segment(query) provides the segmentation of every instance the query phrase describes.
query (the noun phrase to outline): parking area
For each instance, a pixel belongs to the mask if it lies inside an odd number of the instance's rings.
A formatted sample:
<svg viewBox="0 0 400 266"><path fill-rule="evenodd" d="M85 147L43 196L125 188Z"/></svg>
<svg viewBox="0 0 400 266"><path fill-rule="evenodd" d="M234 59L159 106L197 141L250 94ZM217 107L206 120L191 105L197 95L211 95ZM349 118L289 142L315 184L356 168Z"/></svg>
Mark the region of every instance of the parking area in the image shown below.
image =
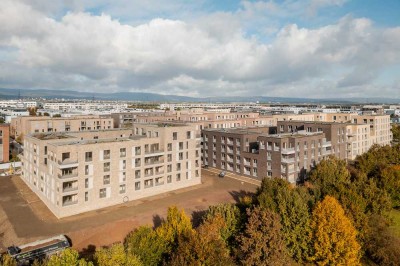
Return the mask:
<svg viewBox="0 0 400 266"><path fill-rule="evenodd" d="M57 219L28 187L24 183L19 176L9 177L0 177L0 250L12 244L20 244L28 242L58 234L66 234L71 238L74 248L81 250L87 249L89 245L98 246L106 245L123 240L124 236L137 226L146 224L153 225L158 223L166 214L168 206L175 205L183 209L194 218L210 206L220 203L237 201L241 195L255 192L259 181L236 176L229 173L223 178L218 177L219 171L211 168L202 170L202 184L196 186L135 201L62 219Z"/></svg>

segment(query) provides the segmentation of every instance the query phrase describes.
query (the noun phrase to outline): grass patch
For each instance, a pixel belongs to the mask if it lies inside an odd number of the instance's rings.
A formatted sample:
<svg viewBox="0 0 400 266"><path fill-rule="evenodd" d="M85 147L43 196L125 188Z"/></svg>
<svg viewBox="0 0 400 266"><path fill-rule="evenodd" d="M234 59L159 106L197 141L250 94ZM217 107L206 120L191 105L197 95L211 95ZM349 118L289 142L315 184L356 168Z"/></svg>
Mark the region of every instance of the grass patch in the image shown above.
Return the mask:
<svg viewBox="0 0 400 266"><path fill-rule="evenodd" d="M400 237L400 210L397 210L393 209L390 214L390 218L392 219L393 223L390 227L396 235Z"/></svg>

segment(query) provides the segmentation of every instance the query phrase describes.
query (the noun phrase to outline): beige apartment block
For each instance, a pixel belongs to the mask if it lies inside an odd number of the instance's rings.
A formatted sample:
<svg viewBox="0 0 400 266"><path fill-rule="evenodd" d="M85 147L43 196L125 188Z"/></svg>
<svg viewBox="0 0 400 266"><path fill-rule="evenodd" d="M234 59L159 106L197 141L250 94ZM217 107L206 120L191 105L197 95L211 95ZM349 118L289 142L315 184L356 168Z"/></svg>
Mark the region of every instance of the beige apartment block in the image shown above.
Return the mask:
<svg viewBox="0 0 400 266"><path fill-rule="evenodd" d="M104 117L96 115L92 115L88 116L76 116L67 118L61 117L58 118L33 116L24 116L13 118L11 121L11 136L17 138L20 136L24 136L33 133L58 132L71 131L85 131L105 129L110 129L114 128L113 121L112 117Z"/></svg>
<svg viewBox="0 0 400 266"><path fill-rule="evenodd" d="M372 140L370 130L370 126L367 124L348 124L347 127L348 146L347 150L348 154L347 158L351 160L354 160L357 156L362 154L368 151L372 145Z"/></svg>
<svg viewBox="0 0 400 266"><path fill-rule="evenodd" d="M54 132L34 133L24 138L24 153L22 159L22 178L28 186L32 189L55 215L59 218L94 210L199 184L201 183L200 154L200 140L196 135L195 126L189 125L161 123L157 124L135 124L133 128L127 129L113 129L72 132Z"/></svg>

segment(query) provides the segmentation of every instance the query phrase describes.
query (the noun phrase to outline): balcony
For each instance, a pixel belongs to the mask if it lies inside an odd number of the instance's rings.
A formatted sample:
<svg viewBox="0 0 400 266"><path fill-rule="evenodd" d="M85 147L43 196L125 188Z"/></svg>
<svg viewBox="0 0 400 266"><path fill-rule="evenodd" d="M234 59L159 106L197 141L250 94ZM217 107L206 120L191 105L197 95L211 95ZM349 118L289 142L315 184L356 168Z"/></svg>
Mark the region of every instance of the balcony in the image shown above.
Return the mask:
<svg viewBox="0 0 400 266"><path fill-rule="evenodd" d="M229 140L228 138L227 143L227 145L233 145L233 140Z"/></svg>
<svg viewBox="0 0 400 266"><path fill-rule="evenodd" d="M326 141L322 143L322 147L331 147L331 141Z"/></svg>
<svg viewBox="0 0 400 266"><path fill-rule="evenodd" d="M294 154L295 153L295 149L293 148L283 148L281 153L284 154Z"/></svg>
<svg viewBox="0 0 400 266"><path fill-rule="evenodd" d="M233 153L233 149L228 148L227 151L227 153Z"/></svg>
<svg viewBox="0 0 400 266"><path fill-rule="evenodd" d="M62 192L65 193L72 192L78 190L78 186L66 186L65 188L64 186Z"/></svg>
<svg viewBox="0 0 400 266"><path fill-rule="evenodd" d="M148 165L153 165L160 164L164 163L164 160L148 160L150 161L145 161L145 165L147 166Z"/></svg>
<svg viewBox="0 0 400 266"><path fill-rule="evenodd" d="M244 165L246 166L250 166L250 161L244 160Z"/></svg>
<svg viewBox="0 0 400 266"><path fill-rule="evenodd" d="M280 151L280 150L279 146L275 146L274 149L274 151Z"/></svg>
<svg viewBox="0 0 400 266"><path fill-rule="evenodd" d="M288 158L282 157L281 160L281 162L287 164L291 164L295 162L295 158L294 157Z"/></svg>
<svg viewBox="0 0 400 266"><path fill-rule="evenodd" d="M158 155L162 155L164 154L164 150L162 149L158 149L156 150L151 150L145 151L145 157Z"/></svg>
<svg viewBox="0 0 400 266"><path fill-rule="evenodd" d="M265 149L265 145L260 143L259 148L261 149Z"/></svg>
<svg viewBox="0 0 400 266"><path fill-rule="evenodd" d="M63 202L63 207L73 205L78 203L78 200L68 200Z"/></svg>
<svg viewBox="0 0 400 266"><path fill-rule="evenodd" d="M76 170L75 172L69 173L64 173L58 174L58 178L61 179L77 178L78 177L78 173Z"/></svg>
<svg viewBox="0 0 400 266"><path fill-rule="evenodd" d="M77 159L66 159L62 161L60 159L58 162L59 168L62 169L74 167L78 167L79 164Z"/></svg>

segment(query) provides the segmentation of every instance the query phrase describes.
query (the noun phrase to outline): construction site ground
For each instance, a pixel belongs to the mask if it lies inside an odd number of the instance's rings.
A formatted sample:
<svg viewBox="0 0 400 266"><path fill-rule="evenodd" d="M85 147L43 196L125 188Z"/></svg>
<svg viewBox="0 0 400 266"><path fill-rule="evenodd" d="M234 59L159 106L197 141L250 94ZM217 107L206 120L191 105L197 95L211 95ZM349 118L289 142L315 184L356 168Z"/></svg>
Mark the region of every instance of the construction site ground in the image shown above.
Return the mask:
<svg viewBox="0 0 400 266"><path fill-rule="evenodd" d="M127 234L135 228L141 225L157 226L165 216L169 206L175 205L183 209L195 220L211 205L215 205L219 203L236 202L243 195L254 193L261 182L253 179L229 173L223 178L218 177L219 170L212 168L202 169L202 184L195 186L134 201L61 219L57 219L41 201L18 176L6 177L0 177L0 252L5 250L8 245L19 245L60 234L65 234L70 238L74 248L80 251L93 250L97 247L109 245L116 242L121 242Z"/></svg>

